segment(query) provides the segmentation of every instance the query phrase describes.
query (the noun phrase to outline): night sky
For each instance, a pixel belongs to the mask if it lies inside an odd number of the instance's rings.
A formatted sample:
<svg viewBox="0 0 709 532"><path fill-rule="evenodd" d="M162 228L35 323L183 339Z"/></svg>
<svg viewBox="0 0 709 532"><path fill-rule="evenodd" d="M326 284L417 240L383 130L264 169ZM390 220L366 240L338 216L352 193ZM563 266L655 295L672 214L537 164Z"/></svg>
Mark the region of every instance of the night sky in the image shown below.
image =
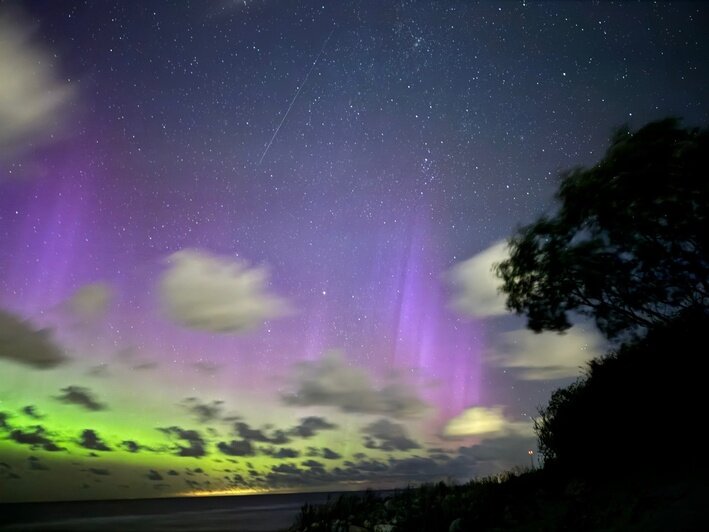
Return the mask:
<svg viewBox="0 0 709 532"><path fill-rule="evenodd" d="M563 335L527 333L522 318L507 315L490 267L505 257L504 240L518 227L551 210L560 171L599 160L614 129L674 115L695 126L709 123L709 11L703 3L596 3L226 0L170 2L48 0L0 3L0 500L74 499L395 487L435 479L467 479L530 464L529 449L536 450L531 419L553 390L575 378L586 361L605 349L598 333L582 322Z"/></svg>

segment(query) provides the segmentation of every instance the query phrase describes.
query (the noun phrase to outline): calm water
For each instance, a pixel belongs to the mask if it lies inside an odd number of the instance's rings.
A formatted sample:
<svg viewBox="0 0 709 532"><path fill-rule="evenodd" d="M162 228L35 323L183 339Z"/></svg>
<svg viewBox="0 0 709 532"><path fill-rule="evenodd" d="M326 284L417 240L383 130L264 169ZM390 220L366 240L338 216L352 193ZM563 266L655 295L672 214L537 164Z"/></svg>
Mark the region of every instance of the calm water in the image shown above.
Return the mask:
<svg viewBox="0 0 709 532"><path fill-rule="evenodd" d="M306 503L316 504L326 502L328 498L335 498L340 493L300 493L292 494L134 500L0 504L0 531L122 531L182 531L197 530L207 532L240 531L274 531L287 529L291 525L301 506Z"/></svg>

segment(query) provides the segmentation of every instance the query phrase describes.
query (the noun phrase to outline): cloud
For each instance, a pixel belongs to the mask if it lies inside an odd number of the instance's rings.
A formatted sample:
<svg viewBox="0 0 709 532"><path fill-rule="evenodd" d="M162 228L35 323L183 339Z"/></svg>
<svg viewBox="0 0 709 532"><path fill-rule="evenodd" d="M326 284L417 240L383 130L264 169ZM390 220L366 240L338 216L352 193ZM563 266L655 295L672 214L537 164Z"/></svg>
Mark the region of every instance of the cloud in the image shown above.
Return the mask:
<svg viewBox="0 0 709 532"><path fill-rule="evenodd" d="M108 476L110 475L110 471L108 469L102 468L89 468L88 471L93 474L100 476Z"/></svg>
<svg viewBox="0 0 709 532"><path fill-rule="evenodd" d="M80 436L79 445L87 449L107 452L112 450L100 437L94 430L89 429L85 429Z"/></svg>
<svg viewBox="0 0 709 532"><path fill-rule="evenodd" d="M52 368L68 361L68 359L60 348L52 341L49 330L45 329L36 330L31 324L8 312L0 309L0 359L6 359L40 369Z"/></svg>
<svg viewBox="0 0 709 532"><path fill-rule="evenodd" d="M449 420L443 430L443 436L449 438L460 438L475 437L488 438L514 435L531 437L533 433L531 421L511 421L504 416L503 407L499 406L486 407L482 406L476 406L467 409L457 416Z"/></svg>
<svg viewBox="0 0 709 532"><path fill-rule="evenodd" d="M82 321L87 322L98 321L104 317L113 299L113 292L110 286L106 283L97 282L80 287L65 303L66 308L76 317Z"/></svg>
<svg viewBox="0 0 709 532"><path fill-rule="evenodd" d="M192 365L195 369L204 374L210 376L216 375L219 371L221 367L219 364L214 363L206 361L198 361Z"/></svg>
<svg viewBox="0 0 709 532"><path fill-rule="evenodd" d="M159 481L163 480L162 474L161 476L160 473L155 470L150 469L146 476L149 480L154 481Z"/></svg>
<svg viewBox="0 0 709 532"><path fill-rule="evenodd" d="M461 313L473 317L485 317L503 315L508 313L505 306L505 296L499 293L499 288L502 284L501 280L497 278L493 271L494 265L510 257L506 241L499 241L465 261L456 264L450 271L448 276L455 292L451 303L454 308Z"/></svg>
<svg viewBox="0 0 709 532"><path fill-rule="evenodd" d="M247 440L233 440L229 443L225 442L219 442L217 445L218 449L224 454L231 456L252 456L255 454L251 442Z"/></svg>
<svg viewBox="0 0 709 532"><path fill-rule="evenodd" d="M466 458L475 462L478 475L488 475L502 472L516 465L525 465L529 463L528 451L536 446L534 437L530 434L525 435L521 434L517 435L510 435L488 439L477 445L462 447L458 450L459 456Z"/></svg>
<svg viewBox="0 0 709 532"><path fill-rule="evenodd" d="M348 364L341 352L334 351L326 355L320 361L302 362L296 366L296 376L294 380L294 392L284 395L283 399L286 404L293 406L333 406L345 412L387 415L394 417L405 417L420 414L426 409L426 405L416 394L413 387L397 378L392 378L381 388L375 387L368 375L362 368Z"/></svg>
<svg viewBox="0 0 709 532"><path fill-rule="evenodd" d="M386 451L405 451L420 448L419 444L409 438L403 425L392 422L386 419L380 419L364 427L362 431L365 435L365 447L372 449L378 449Z"/></svg>
<svg viewBox="0 0 709 532"><path fill-rule="evenodd" d="M7 430L11 428L7 421L10 417L8 413L0 411L0 429Z"/></svg>
<svg viewBox="0 0 709 532"><path fill-rule="evenodd" d="M151 361L146 361L132 366L132 370L143 371L152 370L157 368L159 363Z"/></svg>
<svg viewBox="0 0 709 532"><path fill-rule="evenodd" d="M318 431L327 430L338 428L335 424L328 422L325 418L316 416L309 416L311 417L302 418L297 426L292 428L289 432L291 435L302 438L309 438L317 434Z"/></svg>
<svg viewBox="0 0 709 532"><path fill-rule="evenodd" d="M321 462L306 460L302 468L292 464L281 464L272 468L263 481L264 485L270 487L332 486L338 484L361 484L375 483L380 486L389 486L393 487L414 482L434 482L440 480L468 481L475 476L499 473L513 466L528 463L529 438L513 435L488 440L482 444L459 448L452 452L440 452L434 456L410 456L402 458L390 458L385 461L371 459L361 454L356 461L345 461L342 467L336 467L327 471Z"/></svg>
<svg viewBox="0 0 709 532"><path fill-rule="evenodd" d="M110 372L109 371L109 367L107 363L100 363L100 364L90 367L86 372L87 375L94 377L100 377L100 378L109 376Z"/></svg>
<svg viewBox="0 0 709 532"><path fill-rule="evenodd" d="M176 455L184 457L194 457L199 458L206 455L206 445L205 441L199 433L195 430L188 430L175 426L164 428L159 428L159 430L167 435L187 442L189 446L176 445Z"/></svg>
<svg viewBox="0 0 709 532"><path fill-rule="evenodd" d="M278 473L283 473L288 474L297 475L302 471L298 467L292 464L280 464L272 467L272 471Z"/></svg>
<svg viewBox="0 0 709 532"><path fill-rule="evenodd" d="M200 423L206 423L212 421L217 420L221 417L223 406L223 401L213 401L210 403L201 403L200 400L194 397L189 397L182 402L181 405L194 415Z"/></svg>
<svg viewBox="0 0 709 532"><path fill-rule="evenodd" d="M281 445L290 442L290 440L284 431L278 430L274 431L270 436L261 430L251 428L246 422L236 422L234 425L235 433L243 439L246 440L277 445Z"/></svg>
<svg viewBox="0 0 709 532"><path fill-rule="evenodd" d="M3 81L0 85L0 162L13 160L22 156L33 147L51 141L59 131L75 92L71 85L62 80L55 70L53 54L32 42L33 29L17 11L6 10L0 13L0 77Z"/></svg>
<svg viewBox="0 0 709 532"><path fill-rule="evenodd" d="M25 415L33 419L34 419L38 420L44 418L37 411L35 406L33 405L28 405L24 407L21 410Z"/></svg>
<svg viewBox="0 0 709 532"><path fill-rule="evenodd" d="M266 268L250 267L245 262L232 260L194 249L186 249L173 254L168 259L169 267L160 280L160 295L163 308L170 319L185 327L212 332L225 333L239 333L256 329L262 325L264 321L280 317L290 313L290 307L286 301L267 292L267 276Z"/></svg>
<svg viewBox="0 0 709 532"><path fill-rule="evenodd" d="M323 448L322 451L322 457L326 459L333 460L339 459L342 458L342 455L328 448Z"/></svg>
<svg viewBox="0 0 709 532"><path fill-rule="evenodd" d="M522 380L546 380L578 376L582 367L590 360L602 354L604 347L604 341L598 333L577 325L561 334L553 332L535 333L526 329L517 330L500 334L488 353L488 361L493 365L516 370Z"/></svg>
<svg viewBox="0 0 709 532"><path fill-rule="evenodd" d="M29 445L32 449L36 449L40 448L46 451L55 452L64 450L55 443L48 437L45 429L40 426L36 426L33 432L25 432L18 429L11 431L10 435L10 439L20 444Z"/></svg>
<svg viewBox="0 0 709 532"><path fill-rule="evenodd" d="M303 462L302 463L303 466L313 469L323 469L324 471L325 467L324 464L321 463L311 459L312 460L307 460Z"/></svg>
<svg viewBox="0 0 709 532"><path fill-rule="evenodd" d="M90 391L86 388L72 385L65 388L61 389L62 395L55 397L55 399L63 403L81 406L90 411L96 411L105 410L107 407L103 404L98 402L92 395Z"/></svg>
<svg viewBox="0 0 709 532"><path fill-rule="evenodd" d="M273 458L282 459L296 458L300 456L300 452L295 449L284 447L277 450L273 449L262 449L262 451L265 455L273 457Z"/></svg>
<svg viewBox="0 0 709 532"><path fill-rule="evenodd" d="M126 440L122 442L121 441L121 446L126 450L129 452L134 453L138 453L141 448L141 446L136 442L132 440Z"/></svg>
<svg viewBox="0 0 709 532"><path fill-rule="evenodd" d="M27 458L30 469L35 470L45 471L51 469L47 466L41 461L37 456L31 456Z"/></svg>

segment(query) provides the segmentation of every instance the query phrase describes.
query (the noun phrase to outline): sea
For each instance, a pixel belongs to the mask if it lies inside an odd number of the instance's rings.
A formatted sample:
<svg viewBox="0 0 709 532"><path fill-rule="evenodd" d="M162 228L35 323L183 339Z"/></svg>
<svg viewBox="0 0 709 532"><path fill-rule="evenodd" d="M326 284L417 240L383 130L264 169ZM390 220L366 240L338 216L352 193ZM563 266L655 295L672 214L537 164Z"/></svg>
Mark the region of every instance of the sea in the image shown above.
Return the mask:
<svg viewBox="0 0 709 532"><path fill-rule="evenodd" d="M325 492L321 493L307 493L173 498L27 503L0 503L0 531L70 531L74 532L101 531L129 532L134 531L169 532L191 531L210 532L259 532L288 530L303 504L321 504L339 496L343 492Z"/></svg>

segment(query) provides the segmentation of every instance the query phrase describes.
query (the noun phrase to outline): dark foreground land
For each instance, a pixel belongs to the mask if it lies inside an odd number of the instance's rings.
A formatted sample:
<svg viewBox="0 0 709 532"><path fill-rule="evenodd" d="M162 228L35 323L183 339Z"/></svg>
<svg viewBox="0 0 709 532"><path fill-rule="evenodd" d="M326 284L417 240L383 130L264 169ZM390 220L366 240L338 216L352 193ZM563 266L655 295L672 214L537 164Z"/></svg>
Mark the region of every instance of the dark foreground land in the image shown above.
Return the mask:
<svg viewBox="0 0 709 532"><path fill-rule="evenodd" d="M539 470L470 482L464 485L453 486L442 483L412 488L383 498L374 494L345 494L324 505L303 507L290 531L402 532L406 531L419 532L430 531L453 532L492 530L533 531L601 530L608 531L690 531L709 530L709 514L706 510L706 503L709 499L709 485L698 479L641 479L618 482L591 482L562 479L546 471Z"/></svg>

